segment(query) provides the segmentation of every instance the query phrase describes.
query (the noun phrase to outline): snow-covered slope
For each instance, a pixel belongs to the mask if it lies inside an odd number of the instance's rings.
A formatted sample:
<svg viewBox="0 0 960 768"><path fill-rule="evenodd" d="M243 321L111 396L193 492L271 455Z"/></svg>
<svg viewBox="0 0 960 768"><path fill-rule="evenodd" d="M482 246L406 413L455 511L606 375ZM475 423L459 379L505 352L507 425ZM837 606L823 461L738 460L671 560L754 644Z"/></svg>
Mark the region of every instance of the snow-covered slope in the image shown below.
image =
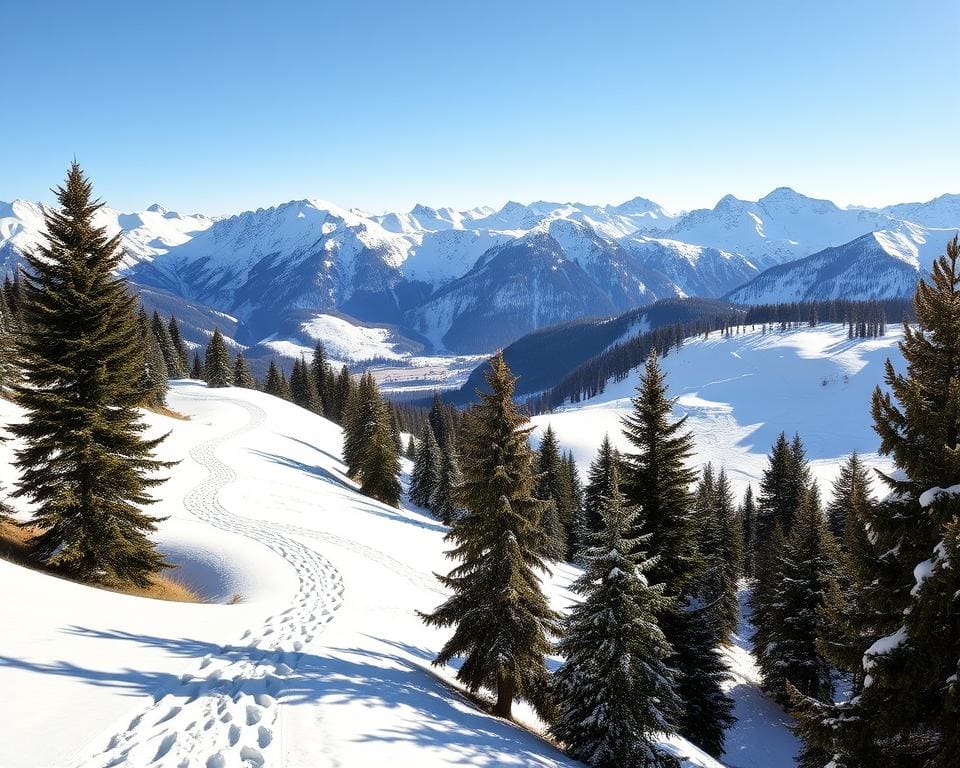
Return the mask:
<svg viewBox="0 0 960 768"><path fill-rule="evenodd" d="M891 217L885 213L861 209L842 209L829 201L810 198L782 186L755 202L742 200L728 194L711 209L699 209L685 214L676 225L665 232L665 237L696 245L707 246L742 255L761 269L809 255L830 246L840 245L868 232L889 226Z"/></svg>
<svg viewBox="0 0 960 768"><path fill-rule="evenodd" d="M898 228L872 232L843 245L826 249L811 256L768 269L750 281L729 293L726 298L735 303L750 304L837 299L866 300L907 297L912 295L918 280L929 273L933 260L945 251L946 244L956 231L944 229L930 229L903 222Z"/></svg>
<svg viewBox="0 0 960 768"><path fill-rule="evenodd" d="M155 203L144 211L125 213L106 207L99 209L95 219L97 226L105 226L109 235L122 234L121 246L125 254L123 263L127 268L143 261L149 261L172 248L181 245L213 224L215 220L199 214L186 215L166 210ZM15 200L11 203L0 202L0 274L12 271L20 255L33 249L42 241L46 230L43 215L43 205L29 201Z"/></svg>
<svg viewBox="0 0 960 768"><path fill-rule="evenodd" d="M896 346L901 331L889 325L886 337L848 340L843 326L825 324L817 327L762 333L761 328L725 339L718 333L688 341L662 360L671 395L678 398L674 414L686 415L696 443L695 465L711 462L717 467L724 466L738 495L751 482L755 487L765 466L767 453L780 431L800 433L825 496L843 458L856 449L871 466L890 469L889 459L877 455L878 439L872 429L868 402L874 387L883 384L883 361L889 356L900 367L903 361ZM622 382L609 382L604 394L533 419L540 429L551 423L562 446L573 450L581 470L586 470L606 432L621 449L630 450L621 433L620 419L630 411L630 400L639 378L635 370Z"/></svg>
<svg viewBox="0 0 960 768"><path fill-rule="evenodd" d="M221 601L238 591L241 603L196 605L161 603L91 589L0 562L4 593L4 639L0 653L0 720L4 725L4 768L128 766L132 768L275 766L574 766L543 739L479 711L450 685L454 670L429 667L446 634L424 626L414 611L432 608L445 597L432 572L448 570L442 525L414 507L390 508L359 495L340 462L341 432L334 424L287 403L250 390L213 390L184 381L173 386L169 404L190 420L148 416L152 433L171 431L162 455L182 461L171 471L155 513L169 516L157 533L163 549ZM783 740L782 716L751 705L745 726L766 739ZM572 600L567 588L577 569L559 565L545 585L556 608ZM736 767L789 768L787 752L771 762L768 749L736 752ZM723 768L680 738L665 744L690 767ZM758 695L744 663L736 662L732 690L739 702ZM520 706L517 714L534 732L542 727L528 708ZM14 407L0 400L0 424L19 417ZM0 465L7 467L14 445L0 442ZM743 746L746 737L733 731L730 744Z"/></svg>

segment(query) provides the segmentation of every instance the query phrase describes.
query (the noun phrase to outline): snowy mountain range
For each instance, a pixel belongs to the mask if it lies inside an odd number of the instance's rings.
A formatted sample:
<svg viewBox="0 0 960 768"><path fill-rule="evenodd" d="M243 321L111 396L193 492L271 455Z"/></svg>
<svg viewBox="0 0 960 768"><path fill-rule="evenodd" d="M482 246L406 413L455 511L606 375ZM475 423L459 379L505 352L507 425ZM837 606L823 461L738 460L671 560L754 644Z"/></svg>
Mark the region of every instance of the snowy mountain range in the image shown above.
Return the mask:
<svg viewBox="0 0 960 768"><path fill-rule="evenodd" d="M677 214L641 196L618 205L540 202L458 210L417 205L407 213L371 214L311 198L221 218L177 214L156 206L129 215L104 207L99 216L110 233L121 232L125 255L122 270L138 284L236 318L237 341L250 345L268 339L282 328L301 327L313 317L331 314L387 327L416 344L459 353L485 353L539 327L588 315L609 315L660 299L681 296L729 297L736 301L766 301L773 297L845 295L855 299L906 293L945 241L950 227L960 227L960 195L944 195L926 203L906 203L881 209L845 208L782 187L753 202L727 195L712 208ZM43 238L42 206L18 200L0 204L0 271L8 271Z"/></svg>

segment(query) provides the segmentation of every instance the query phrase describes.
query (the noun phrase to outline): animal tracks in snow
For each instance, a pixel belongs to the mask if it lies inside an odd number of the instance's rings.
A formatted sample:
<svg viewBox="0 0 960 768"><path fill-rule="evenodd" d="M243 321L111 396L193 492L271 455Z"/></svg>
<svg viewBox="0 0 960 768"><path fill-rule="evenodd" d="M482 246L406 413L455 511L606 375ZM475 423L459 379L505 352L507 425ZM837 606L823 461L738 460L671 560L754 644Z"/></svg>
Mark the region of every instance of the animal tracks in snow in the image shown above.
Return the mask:
<svg viewBox="0 0 960 768"><path fill-rule="evenodd" d="M195 446L189 456L208 471L208 477L184 496L184 506L192 515L222 530L242 534L262 543L289 562L298 573L298 589L291 607L247 630L236 645L223 646L197 660L192 671L180 676L179 681L156 694L154 702L130 720L127 727L108 738L103 749L77 763L83 768L112 768L116 766L170 768L256 768L279 763L279 746L277 741L278 703L295 675L303 650L333 617L342 602L344 589L341 575L326 558L290 535L317 533L235 515L219 503L218 491L236 480L236 472L217 458L216 448L260 426L267 417L261 408L240 400L220 400L246 410L249 418L245 426Z"/></svg>

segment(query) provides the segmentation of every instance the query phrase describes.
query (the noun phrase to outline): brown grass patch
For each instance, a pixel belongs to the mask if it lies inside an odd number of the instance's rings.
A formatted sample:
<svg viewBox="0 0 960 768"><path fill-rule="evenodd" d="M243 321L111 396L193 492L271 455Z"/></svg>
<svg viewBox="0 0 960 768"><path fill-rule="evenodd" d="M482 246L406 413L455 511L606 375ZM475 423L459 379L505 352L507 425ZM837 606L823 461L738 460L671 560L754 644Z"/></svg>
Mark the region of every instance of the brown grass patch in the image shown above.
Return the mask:
<svg viewBox="0 0 960 768"><path fill-rule="evenodd" d="M28 525L21 526L7 521L0 521L0 557L25 567L62 578L67 578L55 569L41 566L30 558L32 550L29 540L40 531L36 526ZM206 602L190 586L177 579L174 574L168 572L153 576L151 585L145 588L127 585L121 587L99 585L82 582L88 586L124 594L155 599L181 602L198 603Z"/></svg>
<svg viewBox="0 0 960 768"><path fill-rule="evenodd" d="M147 410L157 414L184 421L190 420L190 417L186 415L165 406L143 406L145 410Z"/></svg>

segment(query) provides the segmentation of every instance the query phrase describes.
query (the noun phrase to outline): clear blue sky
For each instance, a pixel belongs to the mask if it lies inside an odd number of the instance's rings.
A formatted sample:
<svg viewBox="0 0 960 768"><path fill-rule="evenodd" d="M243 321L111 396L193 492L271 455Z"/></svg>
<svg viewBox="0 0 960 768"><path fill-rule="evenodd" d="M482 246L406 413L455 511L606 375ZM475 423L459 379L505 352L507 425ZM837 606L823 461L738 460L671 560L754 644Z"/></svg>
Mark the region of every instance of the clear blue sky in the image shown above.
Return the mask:
<svg viewBox="0 0 960 768"><path fill-rule="evenodd" d="M753 199L782 184L843 203L882 204L960 191L960 4L955 0L813 0L720 0L593 2L430 2L126 2L5 3L0 76L5 109L0 122L0 199L47 199L75 153L108 203L128 211L157 201L175 210L229 213L306 196L374 210L407 209L416 202L463 207L539 198L604 203L644 195L675 209L711 205L726 192Z"/></svg>

